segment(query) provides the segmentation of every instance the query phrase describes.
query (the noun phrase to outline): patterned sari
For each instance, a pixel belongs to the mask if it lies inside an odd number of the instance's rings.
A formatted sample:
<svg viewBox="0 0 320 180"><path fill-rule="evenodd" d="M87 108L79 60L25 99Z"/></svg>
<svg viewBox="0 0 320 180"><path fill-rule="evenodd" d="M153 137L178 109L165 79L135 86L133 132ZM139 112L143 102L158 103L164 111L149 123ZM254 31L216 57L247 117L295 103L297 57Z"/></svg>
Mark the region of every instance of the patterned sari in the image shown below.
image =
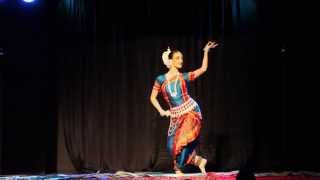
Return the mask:
<svg viewBox="0 0 320 180"><path fill-rule="evenodd" d="M201 126L201 119L202 121L201 111L198 104L189 96L188 91L188 83L195 79L194 72L189 72L187 73L180 73L173 79L167 80L165 75L161 75L156 78L153 88L154 90L161 91L163 97L168 104L170 108L171 115L170 120L170 125L168 129L167 148L169 152L173 158L174 169L179 170L188 164L194 164L194 159L196 155L195 149L198 143L198 137L200 132Z"/></svg>

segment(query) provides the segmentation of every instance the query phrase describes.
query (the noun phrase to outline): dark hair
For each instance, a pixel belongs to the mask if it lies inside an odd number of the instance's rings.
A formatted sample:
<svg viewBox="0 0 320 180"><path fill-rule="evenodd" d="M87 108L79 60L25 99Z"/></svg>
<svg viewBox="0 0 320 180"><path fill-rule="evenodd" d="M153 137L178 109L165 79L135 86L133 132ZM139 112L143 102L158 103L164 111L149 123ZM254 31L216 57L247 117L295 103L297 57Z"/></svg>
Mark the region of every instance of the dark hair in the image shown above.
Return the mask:
<svg viewBox="0 0 320 180"><path fill-rule="evenodd" d="M174 53L181 52L179 50L175 49L173 51L172 49L168 56L169 59L172 59L174 54Z"/></svg>

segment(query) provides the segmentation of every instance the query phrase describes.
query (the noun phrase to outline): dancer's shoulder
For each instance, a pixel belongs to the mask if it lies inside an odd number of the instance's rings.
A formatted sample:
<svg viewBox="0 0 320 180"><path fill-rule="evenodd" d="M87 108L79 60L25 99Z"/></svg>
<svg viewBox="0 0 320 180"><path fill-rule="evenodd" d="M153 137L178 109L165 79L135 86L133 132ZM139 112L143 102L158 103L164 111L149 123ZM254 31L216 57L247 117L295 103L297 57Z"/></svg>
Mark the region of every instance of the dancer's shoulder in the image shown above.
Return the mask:
<svg viewBox="0 0 320 180"><path fill-rule="evenodd" d="M162 75L159 75L156 77L156 81L160 84L162 84L165 80L165 75L164 74L160 74Z"/></svg>

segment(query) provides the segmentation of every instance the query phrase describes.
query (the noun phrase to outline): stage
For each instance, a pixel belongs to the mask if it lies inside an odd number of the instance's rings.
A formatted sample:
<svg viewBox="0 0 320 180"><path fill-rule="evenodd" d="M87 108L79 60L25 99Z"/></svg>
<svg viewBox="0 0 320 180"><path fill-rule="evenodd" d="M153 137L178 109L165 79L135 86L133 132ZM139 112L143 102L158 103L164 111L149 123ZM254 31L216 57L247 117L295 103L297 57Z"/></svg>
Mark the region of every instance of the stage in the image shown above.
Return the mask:
<svg viewBox="0 0 320 180"><path fill-rule="evenodd" d="M39 175L16 175L0 176L0 179L11 180L22 180L53 179L101 179L105 180L110 179L133 180L169 180L173 179L194 180L234 180L238 179L249 180L253 179L260 180L320 180L320 173L310 172L293 172L271 173L257 173L253 176L247 175L245 174L240 176L239 171L223 172L209 172L205 175L200 173L195 173L185 174L182 176L178 176L174 174L170 173L152 172L138 172L134 173L122 171L119 171L115 173L101 173L79 174L61 174Z"/></svg>

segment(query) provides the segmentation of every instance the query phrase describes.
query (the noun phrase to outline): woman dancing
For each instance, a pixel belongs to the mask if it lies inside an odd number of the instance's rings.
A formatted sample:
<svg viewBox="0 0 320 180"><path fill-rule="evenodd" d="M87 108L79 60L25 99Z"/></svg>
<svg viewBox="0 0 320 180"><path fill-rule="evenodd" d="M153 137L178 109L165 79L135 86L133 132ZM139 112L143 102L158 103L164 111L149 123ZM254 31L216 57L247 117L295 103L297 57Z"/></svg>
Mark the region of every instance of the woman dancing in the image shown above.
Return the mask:
<svg viewBox="0 0 320 180"><path fill-rule="evenodd" d="M197 145L200 131L202 118L201 111L198 105L188 94L188 83L196 79L206 71L208 66L208 53L210 49L214 48L219 44L209 41L203 49L203 58L201 67L193 71L182 73L178 70L182 68L183 60L183 55L180 51L167 49L167 51L163 52L162 57L164 63L167 67L169 69L167 73L157 76L156 80L155 80L150 98L152 104L162 116L170 117L170 125L168 129L167 147L173 159L173 165L175 173L180 175L184 173L180 170L187 164L191 164L199 167L202 173L206 173L205 167L207 162L207 160L196 153L195 149ZM160 91L164 99L168 104L170 108L169 110L164 110L160 105L157 99L157 96Z"/></svg>

